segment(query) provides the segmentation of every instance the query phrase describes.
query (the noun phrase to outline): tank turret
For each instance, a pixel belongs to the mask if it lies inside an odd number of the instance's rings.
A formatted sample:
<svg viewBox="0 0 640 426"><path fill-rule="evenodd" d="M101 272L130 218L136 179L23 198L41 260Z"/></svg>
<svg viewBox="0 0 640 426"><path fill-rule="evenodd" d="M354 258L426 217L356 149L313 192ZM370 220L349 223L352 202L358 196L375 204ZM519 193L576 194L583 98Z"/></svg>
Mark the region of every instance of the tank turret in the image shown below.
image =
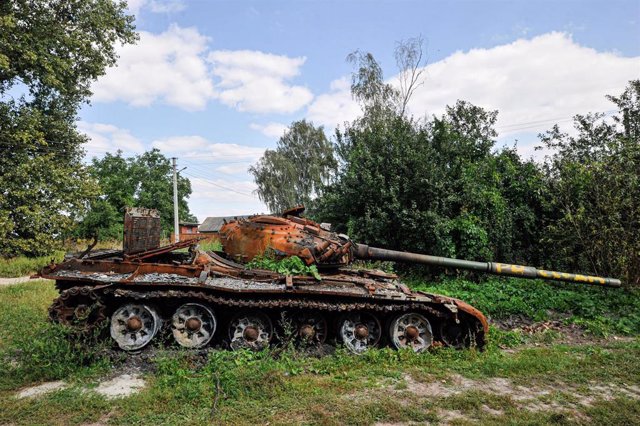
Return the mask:
<svg viewBox="0 0 640 426"><path fill-rule="evenodd" d="M237 261L245 263L269 250L277 257L299 256L308 265L316 264L320 269L338 268L348 265L357 259L405 262L468 270L499 275L533 279L541 279L589 284L613 287L621 287L621 281L617 279L539 269L529 266L490 262L480 262L383 249L369 246L351 241L348 236L331 232L330 227L300 216L305 207L300 206L286 211L281 217L273 216L254 216L247 219L235 220L223 225L220 231L224 252Z"/></svg>

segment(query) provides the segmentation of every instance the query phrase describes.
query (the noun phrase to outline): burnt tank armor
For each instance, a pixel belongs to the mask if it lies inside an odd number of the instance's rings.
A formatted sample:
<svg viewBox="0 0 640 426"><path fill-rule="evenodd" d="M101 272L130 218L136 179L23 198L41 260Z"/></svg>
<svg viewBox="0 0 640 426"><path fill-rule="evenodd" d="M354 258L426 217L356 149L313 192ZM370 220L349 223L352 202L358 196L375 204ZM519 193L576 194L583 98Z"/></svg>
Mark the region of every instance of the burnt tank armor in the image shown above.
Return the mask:
<svg viewBox="0 0 640 426"><path fill-rule="evenodd" d="M159 216L155 210L129 208L125 214L125 229L123 249L97 252L44 268L39 275L55 281L60 294L50 308L50 319L86 331L108 323L110 335L121 349L129 351L139 350L151 342L158 333L165 331L172 334L177 344L189 348L199 348L212 344L227 344L233 349L244 348L259 349L268 346L279 334L276 329L283 321L292 326L294 337L305 344L337 341L356 354L383 344L420 352L434 345L461 348L473 346L483 348L488 327L485 316L467 303L453 298L409 289L396 275L377 270L356 268L353 263L355 259L412 262L526 278L540 278L615 287L620 286L620 280L543 270L531 267L489 262L476 262L381 249L353 242L347 236L331 232L328 227L302 217L303 206L286 211L282 216L260 215L225 223L219 230L222 252L202 251L198 246L198 238L160 247ZM287 275L265 270L246 268L246 263L267 251L278 257L298 256L308 265L317 265L321 280L305 275Z"/></svg>

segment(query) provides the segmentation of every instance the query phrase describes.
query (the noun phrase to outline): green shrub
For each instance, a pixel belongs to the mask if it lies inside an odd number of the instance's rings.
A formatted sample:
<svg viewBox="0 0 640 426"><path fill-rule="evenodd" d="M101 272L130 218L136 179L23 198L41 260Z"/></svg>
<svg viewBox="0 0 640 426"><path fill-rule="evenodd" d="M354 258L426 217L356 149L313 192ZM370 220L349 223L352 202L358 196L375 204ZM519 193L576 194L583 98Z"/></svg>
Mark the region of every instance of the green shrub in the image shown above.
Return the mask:
<svg viewBox="0 0 640 426"><path fill-rule="evenodd" d="M286 275L313 275L317 280L321 280L321 277L315 265L305 265L303 261L297 256L293 256L280 259L276 258L272 251L266 251L263 255L257 256L247 264L247 268L256 269L264 269L274 271Z"/></svg>

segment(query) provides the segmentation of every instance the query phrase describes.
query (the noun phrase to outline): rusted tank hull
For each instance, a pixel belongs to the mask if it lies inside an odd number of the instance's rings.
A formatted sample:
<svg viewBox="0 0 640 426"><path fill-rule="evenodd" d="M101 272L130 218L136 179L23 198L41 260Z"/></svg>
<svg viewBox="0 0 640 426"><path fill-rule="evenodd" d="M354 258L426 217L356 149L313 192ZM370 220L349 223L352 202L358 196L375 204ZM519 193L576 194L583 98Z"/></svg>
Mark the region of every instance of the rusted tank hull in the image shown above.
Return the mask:
<svg viewBox="0 0 640 426"><path fill-rule="evenodd" d="M317 343L332 341L340 343L352 337L355 344L350 347L356 353L369 346L379 346L390 340L390 327L396 324L395 335L409 334L414 328L423 330L419 351L433 345L483 347L488 327L485 317L478 311L461 301L438 295L411 291L394 276L383 272L342 269L323 275L321 282L309 276L285 276L269 271L249 270L212 253L195 255L192 264L183 264L134 262L120 258L71 260L43 271L42 277L55 280L61 295L49 310L53 320L86 329L111 322L111 335L124 350L138 350L152 340L142 336L133 342L120 336L134 336L138 327L144 328L145 316L157 323L147 328L150 335L162 332L162 324L171 331L179 344L195 342L194 347L202 347L204 339L192 338L188 328L204 327L207 317L217 323L205 344L237 347L262 347L272 341L283 318L293 320L296 337L308 336ZM269 338L257 339L253 329L268 329ZM188 312L181 325L180 312ZM352 324L354 330L345 329L345 324ZM375 339L365 333L379 333ZM120 329L114 330L113 324L120 324ZM405 320L407 324L398 323L398 318ZM187 330L180 335L180 326ZM142 311L140 315L128 311Z"/></svg>
<svg viewBox="0 0 640 426"><path fill-rule="evenodd" d="M162 333L172 335L176 344L189 348L200 348L210 345L257 349L266 347L279 338L294 339L303 344L339 343L356 353L387 344L400 349L406 348L419 352L435 345L458 347L484 346L488 325L481 313L463 302L443 296L412 291L395 276L381 271L356 269L349 265L353 252L351 243L341 236L331 234L332 240L314 222L294 216L288 219L270 216L258 216L251 220L229 224L221 234L225 251L218 253L201 251L193 240L160 247L158 235L159 217L156 211L141 209L128 209L125 215L124 251L109 251L87 255L45 268L40 276L54 280L60 294L49 309L52 320L86 331L106 325L115 344L127 351L140 350ZM241 264L265 251L269 247L281 250L275 254L282 257L298 255L309 265L321 260L322 274L318 277L279 274L275 272L248 268Z"/></svg>

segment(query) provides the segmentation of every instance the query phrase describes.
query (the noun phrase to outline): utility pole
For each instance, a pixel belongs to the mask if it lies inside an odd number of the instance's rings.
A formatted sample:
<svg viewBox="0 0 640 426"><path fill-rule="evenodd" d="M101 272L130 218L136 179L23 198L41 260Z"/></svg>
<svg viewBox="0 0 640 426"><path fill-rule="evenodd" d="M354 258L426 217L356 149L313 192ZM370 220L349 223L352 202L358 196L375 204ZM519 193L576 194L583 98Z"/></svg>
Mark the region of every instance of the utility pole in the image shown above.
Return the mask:
<svg viewBox="0 0 640 426"><path fill-rule="evenodd" d="M180 242L179 226L178 205L177 177L177 163L176 165L177 158L173 156L172 160L173 170L173 192L174 214L174 242Z"/></svg>

